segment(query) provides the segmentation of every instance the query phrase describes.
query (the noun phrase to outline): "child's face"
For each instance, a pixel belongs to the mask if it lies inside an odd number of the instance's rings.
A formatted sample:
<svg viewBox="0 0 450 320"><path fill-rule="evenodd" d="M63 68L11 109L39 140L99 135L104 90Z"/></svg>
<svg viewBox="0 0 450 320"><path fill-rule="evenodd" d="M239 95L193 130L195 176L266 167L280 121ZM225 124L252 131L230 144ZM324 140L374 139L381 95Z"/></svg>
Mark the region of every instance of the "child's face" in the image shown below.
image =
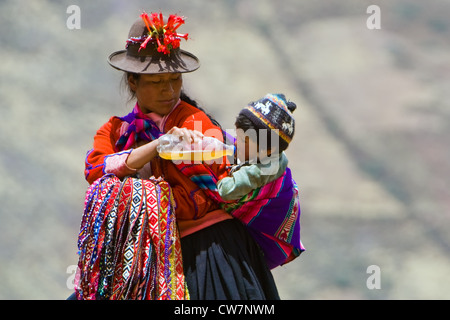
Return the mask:
<svg viewBox="0 0 450 320"><path fill-rule="evenodd" d="M236 139L236 154L238 159L243 162L250 161L250 162L254 161L255 163L258 158L258 149L257 142L253 139L252 139L247 135L245 135L243 130L237 130Z"/></svg>

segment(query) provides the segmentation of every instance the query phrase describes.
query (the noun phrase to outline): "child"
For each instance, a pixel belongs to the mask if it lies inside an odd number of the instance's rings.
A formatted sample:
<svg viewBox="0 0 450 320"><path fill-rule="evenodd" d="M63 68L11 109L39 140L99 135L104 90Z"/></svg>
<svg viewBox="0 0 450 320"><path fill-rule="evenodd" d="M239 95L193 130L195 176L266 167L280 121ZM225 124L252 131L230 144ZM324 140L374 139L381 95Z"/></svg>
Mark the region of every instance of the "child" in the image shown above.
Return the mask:
<svg viewBox="0 0 450 320"><path fill-rule="evenodd" d="M183 173L188 175L202 188L209 191L209 195L217 201L221 209L244 224L264 254L264 258L270 269L288 263L297 257L305 250L300 240L300 208L298 187L293 179L284 150L286 150L294 135L295 123L292 113L296 108L295 103L286 101L285 95L279 94L268 94L263 98L250 104L239 113L235 123L237 131L236 148L236 156L242 164L232 167L228 176L218 180L216 176L212 177L206 171L195 171L189 163L180 169ZM160 153L166 146L170 150L174 146L161 140Z"/></svg>
<svg viewBox="0 0 450 320"><path fill-rule="evenodd" d="M238 160L242 163L232 168L229 176L218 181L217 185L218 191L223 200L228 201L238 200L253 190L279 178L286 171L288 161L284 152L287 148L294 135L295 123L292 113L296 108L296 103L286 101L284 94L268 94L263 98L250 104L241 110L235 122L237 132L236 147Z"/></svg>

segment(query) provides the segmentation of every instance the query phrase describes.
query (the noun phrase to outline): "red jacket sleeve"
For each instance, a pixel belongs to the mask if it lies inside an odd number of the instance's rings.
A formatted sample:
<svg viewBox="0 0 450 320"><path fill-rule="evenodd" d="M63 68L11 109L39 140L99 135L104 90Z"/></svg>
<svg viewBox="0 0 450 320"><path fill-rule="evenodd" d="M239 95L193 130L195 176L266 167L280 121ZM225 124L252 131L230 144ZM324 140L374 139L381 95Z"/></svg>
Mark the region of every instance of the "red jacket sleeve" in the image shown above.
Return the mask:
<svg viewBox="0 0 450 320"><path fill-rule="evenodd" d="M93 148L89 150L86 156L85 167L85 178L90 184L107 173L112 173L121 178L134 173L137 171L127 167L125 161L132 149L126 150L119 152L115 152L115 143L119 138L120 134L119 130L123 121L115 117L113 117L99 129L94 137Z"/></svg>

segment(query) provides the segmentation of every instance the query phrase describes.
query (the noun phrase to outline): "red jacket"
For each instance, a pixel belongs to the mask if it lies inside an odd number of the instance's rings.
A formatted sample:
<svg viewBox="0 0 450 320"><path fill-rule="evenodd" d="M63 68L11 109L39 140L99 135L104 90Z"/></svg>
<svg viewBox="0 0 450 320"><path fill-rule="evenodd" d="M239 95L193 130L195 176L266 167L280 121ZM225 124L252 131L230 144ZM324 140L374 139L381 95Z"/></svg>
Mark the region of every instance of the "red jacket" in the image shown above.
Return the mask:
<svg viewBox="0 0 450 320"><path fill-rule="evenodd" d="M178 220L194 220L204 217L207 213L218 209L218 205L211 199L193 182L187 177L181 173L171 161L156 157L151 162L152 175L157 178L161 177L167 181L171 186L176 204L176 215ZM132 149L119 152L115 152L115 145L120 136L120 132L123 122L119 117L111 117L97 132L94 138L93 149L88 152L86 159L85 175L88 182L91 184L97 179L108 173L108 167L115 167L110 164L115 162L110 159L123 159L118 162L123 164L109 170L118 177L122 178L135 172L134 170L124 167L125 160ZM187 128L193 130L197 130L208 136L213 136L216 138L222 139L220 128L214 125L205 113L185 102L181 101L179 105L171 112L165 121L163 132L167 132L171 127ZM212 164L211 169L219 179L227 175L226 163L221 164Z"/></svg>

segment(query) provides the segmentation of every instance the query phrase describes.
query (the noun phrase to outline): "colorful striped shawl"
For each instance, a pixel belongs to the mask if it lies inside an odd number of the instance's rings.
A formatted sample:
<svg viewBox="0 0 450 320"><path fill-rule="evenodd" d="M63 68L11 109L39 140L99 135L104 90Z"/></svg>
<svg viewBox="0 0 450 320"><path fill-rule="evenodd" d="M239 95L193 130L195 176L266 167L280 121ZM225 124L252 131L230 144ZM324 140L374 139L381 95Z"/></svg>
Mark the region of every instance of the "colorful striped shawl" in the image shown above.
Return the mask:
<svg viewBox="0 0 450 320"><path fill-rule="evenodd" d="M151 141L158 138L163 134L158 127L155 122L150 119L147 115L142 112L137 104L136 104L132 111L127 115L120 118L122 120L128 123L129 125L126 131L119 139L116 143L115 147L117 152L118 151L126 150L132 147L136 142L140 140L147 141Z"/></svg>
<svg viewBox="0 0 450 320"><path fill-rule="evenodd" d="M238 201L223 203L222 207L228 212L245 224L250 232L258 243L263 251L268 265L271 269L291 261L300 255L305 249L302 244L300 238L300 213L301 213L299 201L298 188L292 177L290 169L288 167L284 174L277 179L249 193Z"/></svg>

